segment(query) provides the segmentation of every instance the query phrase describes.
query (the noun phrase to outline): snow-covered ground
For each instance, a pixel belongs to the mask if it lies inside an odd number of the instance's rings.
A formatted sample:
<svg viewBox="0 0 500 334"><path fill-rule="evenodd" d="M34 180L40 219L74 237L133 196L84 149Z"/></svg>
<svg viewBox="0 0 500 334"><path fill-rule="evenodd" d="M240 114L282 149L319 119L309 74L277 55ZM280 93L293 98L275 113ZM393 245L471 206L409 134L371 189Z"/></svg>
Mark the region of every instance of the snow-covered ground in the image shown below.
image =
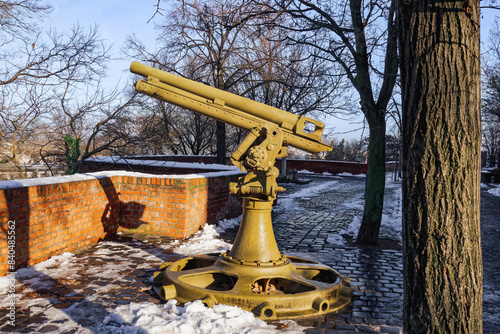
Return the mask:
<svg viewBox="0 0 500 334"><path fill-rule="evenodd" d="M299 213L308 211L307 209L301 206L299 200L310 199L326 192L331 192L334 197L336 192L348 186L345 180L346 177L366 178L365 174L355 175L348 173L342 173L335 176L328 173L323 173L322 176L329 176L323 180L313 182L297 191L292 193L287 193L279 198L278 205L274 210L279 213L290 217ZM402 190L400 181L392 181L392 174L387 172L384 200L383 213L380 234L386 238L398 241L401 245L402 239ZM339 246L343 246L346 244L345 240L342 236L347 235L354 241L360 228L363 209L364 209L364 192L360 191L340 204L339 208L343 210L350 210L359 212L359 215L355 215L348 227L328 236L327 242ZM313 173L303 170L298 173L306 176Z"/></svg>
<svg viewBox="0 0 500 334"><path fill-rule="evenodd" d="M391 180L391 174L388 173L386 177L386 184L385 188L384 201L380 231L380 235L398 241L401 245L402 239L402 191L400 182L395 182ZM356 239L361 223L361 216L355 216L347 229L343 230L338 234L343 235L348 235L352 237L352 241ZM362 212L364 205L364 200L361 195L344 204L344 207L348 208L357 209Z"/></svg>
<svg viewBox="0 0 500 334"><path fill-rule="evenodd" d="M274 333L302 333L305 329L293 321L283 322L277 327L254 317L252 313L234 306L218 305L212 308L207 308L199 301L188 303L182 307L176 306L174 300L162 305L149 302L136 302L118 306L103 302L99 295L117 286L121 271L130 268L127 259L113 254L112 247L120 247L149 262L153 261L162 262L161 252L147 252L133 247L133 241L130 245L108 241L100 242L92 256L104 259L102 265L84 268L73 254L65 253L33 266L18 270L16 274L18 298L16 305L19 310L28 308L38 316L46 317L52 321L61 321L55 333L63 333L71 329L76 333L110 333L114 334L137 333ZM83 269L87 275L114 280L105 286L91 286L96 290L96 294L74 303L66 309L55 309L48 299L35 294L33 298L26 297L40 290L51 290L57 282L66 282L79 279ZM220 239L220 233L239 224L240 218L220 221L216 227L208 225L185 242L175 241L160 247L171 249L173 254L192 255L226 251L232 246ZM341 179L352 175L328 176L327 180L307 186L281 200L279 205L275 210L285 212L304 211L298 200L316 196L326 191L332 191L346 182ZM383 226L396 236L401 234L401 196L400 183L387 181L388 196L384 210ZM102 323L83 326L79 321L82 315L78 305L85 302L92 303L95 310L89 309L91 318L103 317ZM355 217L347 229L328 236L328 242L343 245L342 233L355 236L360 222L359 217ZM363 198L355 197L343 204L346 208L363 209ZM1 277L0 282L0 295L6 296L9 286L9 277ZM76 297L85 290L81 288L65 296ZM10 301L7 297L0 300L0 307L7 307ZM151 265L146 262L141 265L143 269Z"/></svg>
<svg viewBox="0 0 500 334"><path fill-rule="evenodd" d="M64 253L39 264L18 270L15 275L18 292L16 306L19 310L28 308L38 316L46 317L52 321L64 322L55 333L64 333L73 329L77 333L110 333L114 334L167 333L191 334L204 333L210 334L243 333L261 334L270 333L302 333L305 328L292 321L281 321L278 326L270 325L256 317L251 313L235 306L217 305L212 308L207 308L199 301L187 303L182 307L176 305L176 301L172 300L163 305L147 302L134 302L116 307L102 303L97 295L89 297L64 309L53 308L48 299L38 297L26 298L30 293L35 295L36 291L53 289L55 283L81 279L80 269L83 269L74 254ZM232 246L219 239L219 232L223 232L226 228L239 224L239 219L221 220L216 227L209 225L185 242L174 241L161 247L173 249L172 253L193 255L224 251ZM127 260L113 254L112 247L121 247L146 260L157 260L159 264L162 260L150 252L134 248L133 241L130 245L108 241L99 243L96 250L92 255L107 260L107 265L85 268L85 274L119 281L121 271L127 268ZM97 313L106 313L105 317L101 324L83 326L77 322L81 315L76 306L86 301L94 305L95 318L99 318ZM6 296L10 277L0 277L0 295ZM104 286L92 286L98 289L96 294L107 292L119 286L112 283ZM7 308L10 302L9 298L3 298L0 302L0 308ZM65 296L68 298L79 295L84 289L75 291ZM20 291L21 284L26 288ZM150 266L146 262L143 266Z"/></svg>
<svg viewBox="0 0 500 334"><path fill-rule="evenodd" d="M200 300L186 303L184 307L176 306L176 300L169 300L166 304L162 305L138 303L133 303L117 307L112 314L105 317L104 323L112 333L155 333L196 334L201 333L206 334L247 333L257 334L278 333L278 328L254 317L251 312L245 311L238 307L218 304L210 308L205 307ZM279 332L292 333L303 333L304 329L293 321L284 321L280 327Z"/></svg>

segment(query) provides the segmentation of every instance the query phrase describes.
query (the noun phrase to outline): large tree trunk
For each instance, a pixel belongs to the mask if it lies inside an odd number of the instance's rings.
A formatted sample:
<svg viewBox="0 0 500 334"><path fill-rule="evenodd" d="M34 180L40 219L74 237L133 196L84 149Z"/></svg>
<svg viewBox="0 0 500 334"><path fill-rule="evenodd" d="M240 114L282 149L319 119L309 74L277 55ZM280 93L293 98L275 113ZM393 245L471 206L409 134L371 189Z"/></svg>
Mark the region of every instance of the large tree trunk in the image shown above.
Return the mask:
<svg viewBox="0 0 500 334"><path fill-rule="evenodd" d="M400 59L403 103L403 208L404 286L404 329L406 333L482 333L482 263L480 243L480 84L479 13L479 0L469 1L448 1L440 2L421 0L413 1L399 0Z"/></svg>
<svg viewBox="0 0 500 334"><path fill-rule="evenodd" d="M366 111L370 131L368 151L368 169L365 193L365 201L363 218L357 238L358 244L368 244L373 245L377 243L381 223L385 185L385 134L386 130L385 115L385 111L374 110Z"/></svg>

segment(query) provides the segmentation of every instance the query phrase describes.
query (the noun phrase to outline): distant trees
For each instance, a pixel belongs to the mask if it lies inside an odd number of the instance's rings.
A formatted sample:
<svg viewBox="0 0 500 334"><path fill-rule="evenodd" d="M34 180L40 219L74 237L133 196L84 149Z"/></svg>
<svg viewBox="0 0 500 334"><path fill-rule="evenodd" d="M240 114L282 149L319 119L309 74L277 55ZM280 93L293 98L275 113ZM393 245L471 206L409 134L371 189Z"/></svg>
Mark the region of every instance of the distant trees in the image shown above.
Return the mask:
<svg viewBox="0 0 500 334"><path fill-rule="evenodd" d="M332 140L327 143L333 147L332 152L327 152L324 157L324 159L329 160L341 161L360 162L366 162L368 154L367 150L368 142L367 137L360 140L352 139L346 141L345 139L337 140Z"/></svg>
<svg viewBox="0 0 500 334"><path fill-rule="evenodd" d="M35 162L41 158L37 153L37 147L44 145L52 124L48 122L55 100L55 92L59 86L67 82L74 84L88 81L104 72L103 64L107 59L107 50L94 28L87 32L79 26L66 34L60 34L52 30L45 36L40 33L37 24L39 20L44 18L52 9L42 1L30 0L22 1L3 1L0 10L0 94L2 98L0 113L0 136L2 143L0 148L3 162L12 163L23 174L22 162L27 160Z"/></svg>
<svg viewBox="0 0 500 334"><path fill-rule="evenodd" d="M58 163L66 163L70 173L79 171L84 160L94 154L124 145L138 136L131 131L134 124L126 122L122 111L129 105L131 101L120 104L116 93L108 93L101 87L100 83L106 72L109 48L100 37L96 27L85 29L76 25L70 32L59 33L55 31L43 32L37 25L52 9L42 1L30 0L2 1L0 8L0 94L2 101L0 108L0 161L16 166L23 175L24 162L35 163L43 159L47 164Z"/></svg>
<svg viewBox="0 0 500 334"><path fill-rule="evenodd" d="M13 83L9 85L0 86L0 93L2 96L2 103L0 107L0 161L15 166L21 177L27 177L21 163L27 160L37 161L38 153L35 144L43 141L44 137L43 117L48 114L45 106L49 102L45 99L39 98L39 92L47 90L47 88L34 86L24 83Z"/></svg>
<svg viewBox="0 0 500 334"><path fill-rule="evenodd" d="M482 119L483 129L482 133L483 137L482 144L486 150L487 166L492 167L499 166L500 160L500 124L499 120L491 116L491 114L483 113Z"/></svg>
<svg viewBox="0 0 500 334"><path fill-rule="evenodd" d="M496 166L500 161L500 22L498 18L490 32L489 50L484 57L483 66L483 86L482 109L483 131L483 146L487 151L487 159L490 166Z"/></svg>
<svg viewBox="0 0 500 334"><path fill-rule="evenodd" d="M117 93L104 93L98 81L84 81L84 86L68 81L57 90L53 98L58 102L53 108L50 114L50 118L57 127L52 127L52 131L47 136L50 140L46 143L53 149L42 149L40 153L42 158L45 162L50 161L68 165L68 175L81 172L84 161L90 157L105 151L119 153L120 148L134 144L142 134L131 131L134 127L126 114L134 99L134 95L127 101L121 103Z"/></svg>
<svg viewBox="0 0 500 334"><path fill-rule="evenodd" d="M392 135L386 135L386 157L387 161L396 161L396 162L400 161L401 148L401 144L402 145L400 136Z"/></svg>

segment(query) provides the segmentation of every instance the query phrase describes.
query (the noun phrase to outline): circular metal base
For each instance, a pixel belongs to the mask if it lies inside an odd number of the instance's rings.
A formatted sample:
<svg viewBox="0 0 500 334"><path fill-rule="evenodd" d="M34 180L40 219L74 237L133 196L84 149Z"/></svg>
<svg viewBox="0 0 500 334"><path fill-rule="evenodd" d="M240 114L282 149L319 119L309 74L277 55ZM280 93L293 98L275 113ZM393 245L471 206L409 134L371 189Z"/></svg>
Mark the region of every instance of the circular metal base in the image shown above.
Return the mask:
<svg viewBox="0 0 500 334"><path fill-rule="evenodd" d="M297 257L283 256L283 260L268 264L242 263L233 260L225 254L208 254L201 256L185 258L172 263L164 263L154 275L154 291L164 300L175 299L181 303L200 299L208 308L218 303L237 306L254 313L257 317L267 320L288 319L322 314L338 310L345 306L350 302L352 295L349 279L342 277L336 270L317 262Z"/></svg>

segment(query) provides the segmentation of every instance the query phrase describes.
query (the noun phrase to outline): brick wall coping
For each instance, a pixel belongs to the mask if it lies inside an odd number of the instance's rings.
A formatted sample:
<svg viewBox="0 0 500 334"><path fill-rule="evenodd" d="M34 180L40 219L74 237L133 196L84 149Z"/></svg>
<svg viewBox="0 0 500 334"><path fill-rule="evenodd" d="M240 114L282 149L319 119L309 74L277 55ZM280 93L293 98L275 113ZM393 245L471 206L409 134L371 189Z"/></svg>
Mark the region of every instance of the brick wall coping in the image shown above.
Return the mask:
<svg viewBox="0 0 500 334"><path fill-rule="evenodd" d="M229 176L241 174L240 170L236 168L229 171L212 172L181 175L161 175L123 171L112 171L78 174L52 177L48 177L28 179L21 179L4 181L0 181L0 189L7 189L45 185L57 184L90 180L115 176L126 176L135 177L154 178L177 179L192 179L216 177Z"/></svg>
<svg viewBox="0 0 500 334"><path fill-rule="evenodd" d="M171 158L175 159L176 157L185 158L216 158L216 156L206 155L134 155L136 156L125 157L130 159L151 158ZM316 161L325 162L334 162L350 164L366 164L366 162L345 161L339 160L312 159L296 158L287 158L288 161L303 161L312 162ZM224 166L229 167L226 165L216 165L219 166ZM156 160L163 162L165 160ZM279 161L283 159L277 159ZM153 160L148 160L151 161Z"/></svg>
<svg viewBox="0 0 500 334"><path fill-rule="evenodd" d="M85 160L89 162L93 162L116 164L142 165L155 167L172 168L177 168L194 169L212 171L240 171L237 167L228 165L214 164L208 164L196 162L179 162L175 161L153 160L137 160L136 161L137 157L133 157L128 159L115 156L107 156L103 157L96 157Z"/></svg>

